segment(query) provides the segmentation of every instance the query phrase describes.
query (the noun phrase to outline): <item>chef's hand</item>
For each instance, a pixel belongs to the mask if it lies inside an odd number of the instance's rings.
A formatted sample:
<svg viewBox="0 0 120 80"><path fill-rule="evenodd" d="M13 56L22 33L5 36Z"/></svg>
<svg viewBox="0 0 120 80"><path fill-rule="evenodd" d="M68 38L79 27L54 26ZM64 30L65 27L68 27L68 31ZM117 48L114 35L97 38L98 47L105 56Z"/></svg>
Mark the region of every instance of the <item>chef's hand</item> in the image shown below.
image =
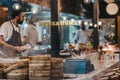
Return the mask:
<svg viewBox="0 0 120 80"><path fill-rule="evenodd" d="M20 47L23 52L26 50L25 46L22 46Z"/></svg>
<svg viewBox="0 0 120 80"><path fill-rule="evenodd" d="M21 50L20 46L16 46L14 47L16 51L21 52L22 52L22 48Z"/></svg>
<svg viewBox="0 0 120 80"><path fill-rule="evenodd" d="M27 45L24 45L20 47L22 51L24 51L28 49L31 49L32 48L30 44L25 44Z"/></svg>

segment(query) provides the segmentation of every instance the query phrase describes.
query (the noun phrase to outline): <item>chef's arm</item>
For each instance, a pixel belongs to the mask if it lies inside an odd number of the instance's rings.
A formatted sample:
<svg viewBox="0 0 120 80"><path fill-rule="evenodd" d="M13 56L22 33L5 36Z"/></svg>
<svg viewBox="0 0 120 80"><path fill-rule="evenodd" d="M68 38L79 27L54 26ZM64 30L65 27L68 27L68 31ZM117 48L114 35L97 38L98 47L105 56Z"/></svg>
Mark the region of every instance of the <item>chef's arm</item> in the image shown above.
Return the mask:
<svg viewBox="0 0 120 80"><path fill-rule="evenodd" d="M29 38L26 36L24 36L24 38L23 45L27 44L29 42Z"/></svg>
<svg viewBox="0 0 120 80"><path fill-rule="evenodd" d="M3 46L8 47L15 50L19 51L20 50L18 46L13 46L5 42L5 41L2 35L0 35L0 46Z"/></svg>

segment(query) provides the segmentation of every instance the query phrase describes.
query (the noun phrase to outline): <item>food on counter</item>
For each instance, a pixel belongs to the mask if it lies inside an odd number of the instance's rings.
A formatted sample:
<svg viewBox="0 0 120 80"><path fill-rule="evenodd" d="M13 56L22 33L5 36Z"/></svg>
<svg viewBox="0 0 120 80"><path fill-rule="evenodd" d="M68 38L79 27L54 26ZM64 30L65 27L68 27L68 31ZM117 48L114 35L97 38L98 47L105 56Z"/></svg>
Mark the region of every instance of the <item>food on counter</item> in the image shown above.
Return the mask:
<svg viewBox="0 0 120 80"><path fill-rule="evenodd" d="M29 49L32 47L28 44L27 44L23 46L22 45L21 50L22 50L25 51L23 50Z"/></svg>
<svg viewBox="0 0 120 80"><path fill-rule="evenodd" d="M68 52L68 50L60 50L60 53L64 53Z"/></svg>

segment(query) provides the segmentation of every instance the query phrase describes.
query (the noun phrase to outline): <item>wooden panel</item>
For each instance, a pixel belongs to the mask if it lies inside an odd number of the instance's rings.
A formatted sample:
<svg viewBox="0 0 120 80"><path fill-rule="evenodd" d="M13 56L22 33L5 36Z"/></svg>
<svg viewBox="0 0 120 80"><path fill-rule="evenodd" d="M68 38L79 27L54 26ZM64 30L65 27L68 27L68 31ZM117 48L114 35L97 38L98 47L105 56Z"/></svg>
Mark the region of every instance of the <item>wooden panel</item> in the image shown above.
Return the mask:
<svg viewBox="0 0 120 80"><path fill-rule="evenodd" d="M120 48L120 16L117 17L117 22L118 26L116 27L118 27L117 32L118 44Z"/></svg>

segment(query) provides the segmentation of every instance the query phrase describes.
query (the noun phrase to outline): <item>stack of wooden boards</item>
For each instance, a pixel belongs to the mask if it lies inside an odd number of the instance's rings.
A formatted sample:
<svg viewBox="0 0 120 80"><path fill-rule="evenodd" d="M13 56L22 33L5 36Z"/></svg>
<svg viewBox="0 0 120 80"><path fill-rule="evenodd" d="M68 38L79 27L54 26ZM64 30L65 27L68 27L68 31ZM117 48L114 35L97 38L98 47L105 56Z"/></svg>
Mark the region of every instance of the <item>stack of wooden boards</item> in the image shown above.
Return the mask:
<svg viewBox="0 0 120 80"><path fill-rule="evenodd" d="M20 80L28 80L28 59L23 59L25 60L20 60L20 61L15 63L8 67L4 69L4 74L6 74L6 78L9 79L11 79L15 80L13 79Z"/></svg>
<svg viewBox="0 0 120 80"><path fill-rule="evenodd" d="M61 80L63 77L63 60L60 58L51 58L51 79L54 80Z"/></svg>
<svg viewBox="0 0 120 80"><path fill-rule="evenodd" d="M4 79L2 78L6 79L19 80L57 80L55 79L59 80L63 78L63 59L61 58L54 58L47 55L37 55L35 56L30 56L26 59L19 59L21 60L14 62L16 63L6 64L1 64L0 67L0 79ZM4 76L5 75L7 76Z"/></svg>
<svg viewBox="0 0 120 80"><path fill-rule="evenodd" d="M31 56L29 59L29 80L50 80L50 71L51 65L50 56Z"/></svg>

